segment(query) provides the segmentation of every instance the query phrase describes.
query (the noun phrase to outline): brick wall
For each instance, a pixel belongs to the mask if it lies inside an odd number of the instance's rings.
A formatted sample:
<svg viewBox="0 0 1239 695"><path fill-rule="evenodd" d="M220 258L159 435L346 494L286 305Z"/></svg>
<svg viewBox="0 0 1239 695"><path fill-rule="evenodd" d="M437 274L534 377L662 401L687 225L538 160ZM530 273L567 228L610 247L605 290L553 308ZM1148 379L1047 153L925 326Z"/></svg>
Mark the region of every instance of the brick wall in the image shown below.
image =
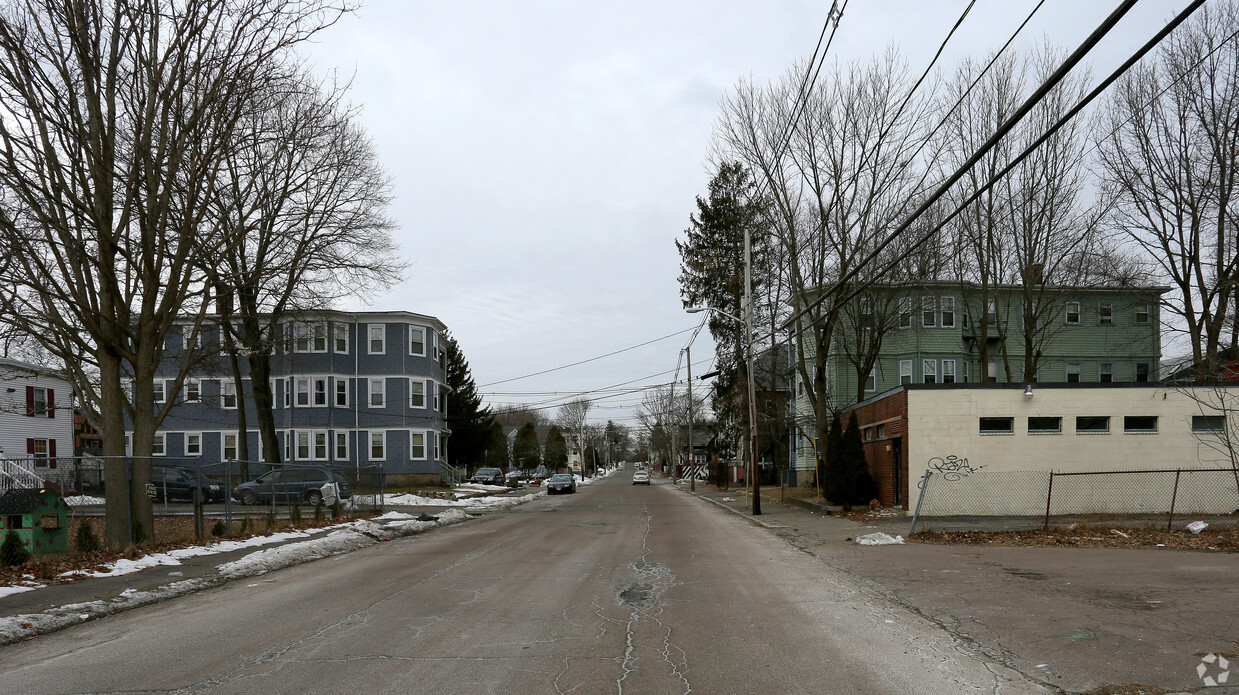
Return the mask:
<svg viewBox="0 0 1239 695"><path fill-rule="evenodd" d="M879 500L884 506L908 508L908 472L907 439L908 407L907 390L900 389L885 398L854 408L861 429L867 465L879 489ZM897 454L901 457L896 471L894 458ZM850 413L844 413L845 422Z"/></svg>

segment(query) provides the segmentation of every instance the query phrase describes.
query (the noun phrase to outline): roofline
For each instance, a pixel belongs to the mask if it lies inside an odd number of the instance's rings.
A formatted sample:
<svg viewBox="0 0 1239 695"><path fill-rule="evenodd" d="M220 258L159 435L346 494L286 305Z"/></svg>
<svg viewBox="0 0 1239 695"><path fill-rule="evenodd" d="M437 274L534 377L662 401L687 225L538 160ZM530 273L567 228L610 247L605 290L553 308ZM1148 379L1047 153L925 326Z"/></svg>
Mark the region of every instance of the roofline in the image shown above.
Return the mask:
<svg viewBox="0 0 1239 695"><path fill-rule="evenodd" d="M30 371L36 374L41 375L54 377L62 380L68 382L68 380L61 371L54 370L54 369L12 359L0 357L0 366L6 366Z"/></svg>
<svg viewBox="0 0 1239 695"><path fill-rule="evenodd" d="M953 288L981 290L1020 290L1027 286L1021 283L1004 283L988 285L987 289L972 281L934 280L924 280L911 283L889 284L874 283L869 287L881 289L914 290L921 288ZM1115 293L1129 293L1134 291L1155 292L1160 295L1170 290L1170 286L1152 285L1092 286L1082 285L1060 285L1043 284L1034 286L1040 289L1061 292L1077 291L1082 292ZM819 294L827 289L822 287L814 287L805 289L805 295Z"/></svg>
<svg viewBox="0 0 1239 695"><path fill-rule="evenodd" d="M304 320L308 318L315 318L331 320L347 319L350 323L384 322L393 319L402 319L407 322L430 326L437 329L441 332L448 330L447 325L437 317L406 311L375 311L355 312L340 310L324 309L290 310L280 320ZM208 314L207 318L218 319L220 314ZM187 321L192 319L186 317Z"/></svg>
<svg viewBox="0 0 1239 695"><path fill-rule="evenodd" d="M884 391L858 402L846 410L850 410L877 402L903 391L964 390L1009 390L1022 391L1030 385L1036 390L1103 390L1148 389L1211 388L1239 389L1239 382L1218 381L1214 382L1157 382L996 382L940 383L923 383L903 384Z"/></svg>

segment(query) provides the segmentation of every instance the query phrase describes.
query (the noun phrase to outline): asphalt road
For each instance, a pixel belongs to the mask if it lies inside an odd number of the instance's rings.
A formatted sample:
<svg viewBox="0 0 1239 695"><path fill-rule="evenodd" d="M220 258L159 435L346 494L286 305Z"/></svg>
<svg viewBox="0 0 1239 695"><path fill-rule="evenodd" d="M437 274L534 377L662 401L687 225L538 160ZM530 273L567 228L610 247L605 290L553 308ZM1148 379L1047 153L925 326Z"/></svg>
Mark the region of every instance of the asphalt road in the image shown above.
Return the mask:
<svg viewBox="0 0 1239 695"><path fill-rule="evenodd" d="M1043 689L972 651L926 620L889 602L859 582L747 522L664 484L633 487L622 473L568 495L549 497L469 522L300 566L85 624L0 650L0 694L149 692L222 693L674 693L1039 693Z"/></svg>

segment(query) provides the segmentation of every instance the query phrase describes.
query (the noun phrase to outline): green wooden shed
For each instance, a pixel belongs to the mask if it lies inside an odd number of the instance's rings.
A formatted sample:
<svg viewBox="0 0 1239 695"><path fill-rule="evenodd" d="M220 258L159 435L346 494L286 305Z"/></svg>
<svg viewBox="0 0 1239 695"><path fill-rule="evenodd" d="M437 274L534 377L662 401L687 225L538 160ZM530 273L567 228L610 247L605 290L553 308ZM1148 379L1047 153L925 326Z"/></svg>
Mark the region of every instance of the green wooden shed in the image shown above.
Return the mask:
<svg viewBox="0 0 1239 695"><path fill-rule="evenodd" d="M12 489L0 496L0 530L4 535L16 533L30 553L66 552L68 548L67 507L63 500L55 491L48 489Z"/></svg>

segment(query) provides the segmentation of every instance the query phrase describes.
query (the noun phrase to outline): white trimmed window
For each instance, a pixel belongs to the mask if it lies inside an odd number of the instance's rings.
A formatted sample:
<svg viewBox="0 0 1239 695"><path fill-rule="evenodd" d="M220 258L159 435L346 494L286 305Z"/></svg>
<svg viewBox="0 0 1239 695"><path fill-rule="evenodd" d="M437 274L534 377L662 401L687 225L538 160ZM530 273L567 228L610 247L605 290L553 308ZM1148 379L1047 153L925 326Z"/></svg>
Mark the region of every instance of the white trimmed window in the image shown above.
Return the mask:
<svg viewBox="0 0 1239 695"><path fill-rule="evenodd" d="M942 383L956 383L956 367L957 364L955 359L943 359L941 363L941 377Z"/></svg>
<svg viewBox="0 0 1239 695"><path fill-rule="evenodd" d="M940 326L944 328L954 328L956 320L955 301L955 297L951 296L939 298L940 310Z"/></svg>
<svg viewBox="0 0 1239 695"><path fill-rule="evenodd" d="M184 452L186 456L200 456L202 453L202 435L199 433L185 433L184 448Z"/></svg>
<svg viewBox="0 0 1239 695"><path fill-rule="evenodd" d="M348 339L349 329L347 323L338 322L333 325L333 332L334 352L341 354L347 354L349 350Z"/></svg>
<svg viewBox="0 0 1239 695"><path fill-rule="evenodd" d="M336 376L335 381L335 405L338 407L348 407L348 379Z"/></svg>
<svg viewBox="0 0 1239 695"><path fill-rule="evenodd" d="M1153 311L1153 308L1151 304L1138 304L1135 306L1134 319L1134 325L1150 325Z"/></svg>
<svg viewBox="0 0 1239 695"><path fill-rule="evenodd" d="M300 353L307 353L311 351L311 328L308 324L300 323L293 323L290 327L292 332L293 340L293 351Z"/></svg>
<svg viewBox="0 0 1239 695"><path fill-rule="evenodd" d="M166 433L156 433L153 438L152 445L152 455L157 456L166 456Z"/></svg>
<svg viewBox="0 0 1239 695"><path fill-rule="evenodd" d="M199 402L201 399L201 382L197 379L187 379L185 383L185 400L188 402Z"/></svg>
<svg viewBox="0 0 1239 695"><path fill-rule="evenodd" d="M409 354L413 356L425 356L425 329L420 327L413 326L409 326Z"/></svg>
<svg viewBox="0 0 1239 695"><path fill-rule="evenodd" d="M439 411L441 406L440 397L440 390L434 381L427 381L426 385L428 391L432 397L433 408L435 411Z"/></svg>
<svg viewBox="0 0 1239 695"><path fill-rule="evenodd" d="M348 432L335 432L335 461L347 461L349 457L348 436Z"/></svg>
<svg viewBox="0 0 1239 695"><path fill-rule="evenodd" d="M997 312L996 299L992 297L986 298L986 305L985 318L987 326L997 326Z"/></svg>
<svg viewBox="0 0 1239 695"><path fill-rule="evenodd" d="M224 460L235 460L238 456L238 436L234 433L222 433L222 451Z"/></svg>
<svg viewBox="0 0 1239 695"><path fill-rule="evenodd" d="M296 407L308 407L310 404L310 378L295 378L295 403Z"/></svg>
<svg viewBox="0 0 1239 695"><path fill-rule="evenodd" d="M1099 362L1098 366L1099 368L1099 382L1104 383L1108 383L1113 382L1113 372L1114 366L1112 362Z"/></svg>
<svg viewBox="0 0 1239 695"><path fill-rule="evenodd" d="M425 382L418 380L410 380L410 406L414 408L425 408L426 399L425 398Z"/></svg>
<svg viewBox="0 0 1239 695"><path fill-rule="evenodd" d="M386 326L383 324L372 324L368 326L368 354L385 354L385 342Z"/></svg>
<svg viewBox="0 0 1239 695"><path fill-rule="evenodd" d="M426 459L425 433L421 432L410 432L410 459L415 460Z"/></svg>
<svg viewBox="0 0 1239 695"><path fill-rule="evenodd" d="M327 405L327 377L319 377L313 379L312 394L313 405L317 407L323 407Z"/></svg>
<svg viewBox="0 0 1239 695"><path fill-rule="evenodd" d="M869 373L866 378L864 391L868 392L875 392L877 389L877 365L870 369Z"/></svg>
<svg viewBox="0 0 1239 695"><path fill-rule="evenodd" d="M1098 325L1113 325L1113 306L1112 302L1098 302Z"/></svg>
<svg viewBox="0 0 1239 695"><path fill-rule="evenodd" d="M923 296L921 300L922 322L922 326L926 328L931 328L936 326L936 302L934 296Z"/></svg>
<svg viewBox="0 0 1239 695"><path fill-rule="evenodd" d="M385 403L385 378L371 378L367 380L368 388L368 397L367 402L370 407L384 407Z"/></svg>
<svg viewBox="0 0 1239 695"><path fill-rule="evenodd" d="M913 360L909 359L904 359L899 361L899 371L900 385L913 383Z"/></svg>
<svg viewBox="0 0 1239 695"><path fill-rule="evenodd" d="M236 382L229 380L221 380L220 384L221 392L221 407L224 409L237 409L237 395Z"/></svg>
<svg viewBox="0 0 1239 695"><path fill-rule="evenodd" d="M898 328L903 329L910 329L912 326L912 308L913 298L905 296L898 299L898 311L899 315L898 324Z"/></svg>
<svg viewBox="0 0 1239 695"><path fill-rule="evenodd" d="M441 361L442 357L442 350L440 344L439 336L437 332L431 331L432 345L435 361Z"/></svg>
<svg viewBox="0 0 1239 695"><path fill-rule="evenodd" d="M922 379L923 383L937 383L937 361L934 359L922 359Z"/></svg>
<svg viewBox="0 0 1239 695"><path fill-rule="evenodd" d="M316 353L323 353L327 352L327 346L328 342L327 333L327 324L319 322L311 325L312 339L312 351Z"/></svg>
<svg viewBox="0 0 1239 695"><path fill-rule="evenodd" d="M166 400L166 382L161 379L155 379L153 382L153 401L156 403L164 403Z"/></svg>
<svg viewBox="0 0 1239 695"><path fill-rule="evenodd" d="M1065 380L1069 383L1077 383L1081 381L1081 363L1077 362L1065 362Z"/></svg>
<svg viewBox="0 0 1239 695"><path fill-rule="evenodd" d="M370 445L369 449L370 455L370 460L375 461L380 461L385 460L386 456L385 436L386 432L370 432Z"/></svg>
<svg viewBox="0 0 1239 695"><path fill-rule="evenodd" d="M1076 301L1066 302L1065 319L1065 323L1069 325L1078 325L1081 323L1080 302Z"/></svg>
<svg viewBox="0 0 1239 695"><path fill-rule="evenodd" d="M285 408L292 408L292 396L294 379L290 378L284 379L284 397L283 399Z"/></svg>

